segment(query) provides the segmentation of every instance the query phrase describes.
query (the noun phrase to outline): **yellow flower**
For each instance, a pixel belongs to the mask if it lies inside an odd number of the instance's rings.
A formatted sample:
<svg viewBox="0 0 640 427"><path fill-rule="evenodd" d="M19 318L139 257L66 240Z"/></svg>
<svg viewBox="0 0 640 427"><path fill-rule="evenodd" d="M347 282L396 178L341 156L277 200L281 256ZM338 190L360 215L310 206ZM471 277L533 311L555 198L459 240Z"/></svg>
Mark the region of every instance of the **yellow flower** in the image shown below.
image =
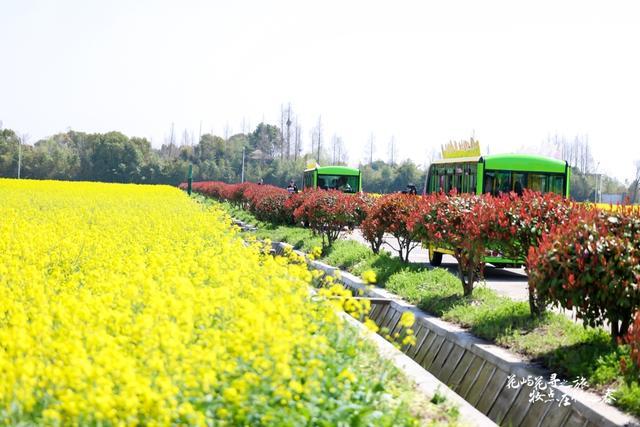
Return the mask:
<svg viewBox="0 0 640 427"><path fill-rule="evenodd" d="M372 284L376 283L377 279L375 271L371 270L367 270L362 273L362 279L367 283Z"/></svg>
<svg viewBox="0 0 640 427"><path fill-rule="evenodd" d="M409 328L413 326L415 322L415 315L410 311L405 311L402 315L399 323L402 327Z"/></svg>
<svg viewBox="0 0 640 427"><path fill-rule="evenodd" d="M350 382L356 382L357 378L353 372L352 372L347 368L343 370L342 370L338 376L339 379L343 379Z"/></svg>

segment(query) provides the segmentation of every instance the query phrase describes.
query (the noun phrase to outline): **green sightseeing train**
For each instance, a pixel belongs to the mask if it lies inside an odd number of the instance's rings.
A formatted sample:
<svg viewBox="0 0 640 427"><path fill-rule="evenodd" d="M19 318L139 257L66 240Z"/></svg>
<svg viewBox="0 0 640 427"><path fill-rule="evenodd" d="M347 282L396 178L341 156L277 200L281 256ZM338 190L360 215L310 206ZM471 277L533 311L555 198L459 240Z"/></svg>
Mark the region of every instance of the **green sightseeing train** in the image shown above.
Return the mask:
<svg viewBox="0 0 640 427"><path fill-rule="evenodd" d="M478 194L489 193L494 195L511 192L521 193L526 188L544 193L551 192L569 197L571 169L567 162L542 156L518 154L499 154L482 156L451 158L434 161L429 168L426 186L426 193L432 193L443 191L447 193L454 189L459 193L473 193ZM432 265L437 266L441 263L443 253L453 253L445 248L441 248L429 243L429 260ZM498 267L509 266L519 266L521 262L496 256L488 255L484 261Z"/></svg>

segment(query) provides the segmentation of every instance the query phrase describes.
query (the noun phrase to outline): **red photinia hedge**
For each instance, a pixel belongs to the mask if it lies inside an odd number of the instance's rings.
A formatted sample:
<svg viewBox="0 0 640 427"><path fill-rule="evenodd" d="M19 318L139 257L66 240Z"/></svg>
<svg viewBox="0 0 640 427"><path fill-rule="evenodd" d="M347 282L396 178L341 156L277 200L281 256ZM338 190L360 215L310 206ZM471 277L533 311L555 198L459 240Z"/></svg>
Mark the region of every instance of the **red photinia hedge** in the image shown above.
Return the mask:
<svg viewBox="0 0 640 427"><path fill-rule="evenodd" d="M244 193L249 204L250 211L255 215L257 219L277 224L282 224L291 223L291 216L289 211L285 208L285 204L290 196L287 190L273 186L265 185L260 186L253 185L245 190Z"/></svg>
<svg viewBox="0 0 640 427"><path fill-rule="evenodd" d="M484 266L485 250L489 241L488 233L490 214L493 209L493 198L489 195L456 195L454 191L450 197L442 193L421 197L417 209L409 216L408 229L414 231L423 241L431 243L437 246L450 249L458 262L459 272L459 277L463 285L464 295L470 295L473 289L473 285L477 278L481 276Z"/></svg>
<svg viewBox="0 0 640 427"><path fill-rule="evenodd" d="M543 301L554 303L569 309L575 308L578 316L591 326L602 325L606 320L611 326L612 336L620 337L626 333L631 322L633 314L640 308L640 217L631 210L623 209L618 212L592 211L583 210L561 225L554 227L549 234L543 235L538 246L531 247L528 257L529 279Z"/></svg>
<svg viewBox="0 0 640 427"><path fill-rule="evenodd" d="M635 316L635 320L629 328L629 330L625 338L625 342L630 345L631 351L631 359L640 370L640 311L638 311Z"/></svg>
<svg viewBox="0 0 640 427"><path fill-rule="evenodd" d="M226 200L226 196L225 196L227 189L231 184L227 184L222 182L214 181L202 181L198 182L193 182L192 187L192 191L197 192L206 196L214 198L220 200ZM186 183L185 186L186 189Z"/></svg>
<svg viewBox="0 0 640 427"><path fill-rule="evenodd" d="M313 191L308 189L301 192L292 194L285 203L285 207L287 214L291 219L292 224L299 223L297 224L308 225L307 219L304 214L302 214L296 218L294 217L294 213L297 209L303 205L305 201L310 195Z"/></svg>
<svg viewBox="0 0 640 427"><path fill-rule="evenodd" d="M401 260L407 263L409 254L419 243L419 238L415 231L408 229L407 225L409 220L409 216L418 209L419 202L420 198L413 195L397 193L391 194L378 198L369 209L366 218L362 223L361 228L364 237L370 244L374 252L378 253L383 240L384 233L388 233L394 236L398 244L398 248L394 248L398 253Z"/></svg>
<svg viewBox="0 0 640 427"><path fill-rule="evenodd" d="M366 214L367 206L364 198L358 194L346 194L336 190L309 190L304 192L303 203L294 210L294 217L297 222L303 221L323 238L323 244L324 248L331 246L345 228L352 229L361 223Z"/></svg>
<svg viewBox="0 0 640 427"><path fill-rule="evenodd" d="M514 193L502 195L493 199L493 208L488 219L487 230L490 249L498 250L505 257L516 260L524 260L525 269L528 270L526 259L530 247L537 246L541 237L549 232L551 228L567 222L573 214L579 214L583 207L572 203L567 199L559 195L551 193L543 194L529 190L525 190L521 197ZM534 286L529 283L529 301L532 314L540 314L545 309L538 302Z"/></svg>
<svg viewBox="0 0 640 427"><path fill-rule="evenodd" d="M228 201L233 204L239 207L245 207L245 203L247 202L248 198L244 193L257 186L256 184L250 183L246 183L226 184L222 187L219 192L221 199Z"/></svg>

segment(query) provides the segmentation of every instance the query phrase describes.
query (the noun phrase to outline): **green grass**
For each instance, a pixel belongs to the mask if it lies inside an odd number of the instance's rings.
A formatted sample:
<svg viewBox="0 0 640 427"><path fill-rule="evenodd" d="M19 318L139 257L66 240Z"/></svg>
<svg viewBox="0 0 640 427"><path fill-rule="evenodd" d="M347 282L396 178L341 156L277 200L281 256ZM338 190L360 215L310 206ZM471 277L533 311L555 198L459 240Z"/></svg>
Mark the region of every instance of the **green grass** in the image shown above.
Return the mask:
<svg viewBox="0 0 640 427"><path fill-rule="evenodd" d="M375 270L379 286L384 287L428 312L470 329L471 333L526 356L535 362L540 362L553 372L571 381L581 376L587 379L592 388L601 392L608 388L616 389L614 405L640 417L640 375L637 369L629 369L626 373L622 371L620 360L625 359L628 366L632 366L627 345L615 345L607 331L600 328L583 327L560 314L549 312L539 319L530 317L528 303L514 301L478 284L470 297L463 297L460 280L444 268L428 269L416 265L406 264L385 252L376 255L366 246L354 241L339 240L323 257L323 262L345 269L358 276L368 270ZM320 246L321 240L308 230L294 227L271 227L266 224L257 236L267 237L274 241L286 241L303 250L309 250L314 246Z"/></svg>
<svg viewBox="0 0 640 427"><path fill-rule="evenodd" d="M402 262L399 258L391 256L388 252L381 252L377 255L373 254L354 265L351 272L356 275L360 275L365 271L370 270L375 271L378 283L378 285L384 287L384 284L395 274L405 271L417 271L421 270L418 266Z"/></svg>
<svg viewBox="0 0 640 427"><path fill-rule="evenodd" d="M322 261L342 269L350 269L364 260L370 258L374 255L371 249L357 242L350 240L337 240L333 246L327 249L327 254L323 257Z"/></svg>
<svg viewBox="0 0 640 427"><path fill-rule="evenodd" d="M257 238L262 239L267 238L274 242L284 242L292 245L294 249L298 249L307 252L311 251L314 247L322 247L322 239L318 236L314 236L310 230L302 228L289 226L268 226L259 228L255 233Z"/></svg>

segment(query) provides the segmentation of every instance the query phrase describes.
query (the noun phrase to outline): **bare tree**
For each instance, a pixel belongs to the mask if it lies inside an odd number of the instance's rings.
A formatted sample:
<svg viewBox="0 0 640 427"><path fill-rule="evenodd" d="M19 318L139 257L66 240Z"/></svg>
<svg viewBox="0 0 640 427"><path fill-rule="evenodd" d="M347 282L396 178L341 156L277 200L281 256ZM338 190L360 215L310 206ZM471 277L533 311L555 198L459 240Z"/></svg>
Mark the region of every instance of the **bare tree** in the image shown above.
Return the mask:
<svg viewBox="0 0 640 427"><path fill-rule="evenodd" d="M317 125L315 130L316 140L316 160L319 164L320 162L322 147L322 125L321 116L319 116Z"/></svg>
<svg viewBox="0 0 640 427"><path fill-rule="evenodd" d="M392 135L389 145L388 149L389 151L389 163L394 166L397 158L397 149L395 141L395 136Z"/></svg>
<svg viewBox="0 0 640 427"><path fill-rule="evenodd" d="M244 117L243 117L241 125L241 130L243 134L248 134L250 131L251 126L249 121Z"/></svg>
<svg viewBox="0 0 640 427"><path fill-rule="evenodd" d="M286 116L284 107L281 103L280 128L280 134L281 138L280 143L280 155L281 159L284 159L285 155L284 156L285 146L283 139L282 141L284 134L285 136L285 116Z"/></svg>
<svg viewBox="0 0 640 427"><path fill-rule="evenodd" d="M346 164L348 160L348 154L345 147L342 137L338 137L337 143L337 147L336 162L339 163Z"/></svg>
<svg viewBox="0 0 640 427"><path fill-rule="evenodd" d="M368 164L371 165L373 164L373 160L375 149L375 140L373 132L372 134L371 132L368 144L366 146L366 159L368 160Z"/></svg>
<svg viewBox="0 0 640 427"><path fill-rule="evenodd" d="M17 178L20 179L21 177L21 173L22 153L22 146L27 144L29 140L30 136L26 133L22 133L18 138L18 157L17 174Z"/></svg>
<svg viewBox="0 0 640 427"><path fill-rule="evenodd" d="M169 157L172 158L176 155L175 134L175 127L173 122L172 122L169 135L167 139L165 140L167 148L167 152Z"/></svg>
<svg viewBox="0 0 640 427"><path fill-rule="evenodd" d="M189 146L190 144L190 139L188 130L185 128L183 132L181 145L184 146Z"/></svg>
<svg viewBox="0 0 640 427"><path fill-rule="evenodd" d="M295 132L294 145L294 160L298 161L298 157L301 153L302 149L302 141L301 139L302 131L301 127L298 122L298 119L296 118Z"/></svg>
<svg viewBox="0 0 640 427"><path fill-rule="evenodd" d="M629 197L630 203L638 203L638 194L640 191L640 161L636 161L635 165L636 167L635 175L635 179L633 180L629 189Z"/></svg>
<svg viewBox="0 0 640 427"><path fill-rule="evenodd" d="M346 163L346 153L344 148L344 144L342 138L335 134L334 134L332 138L332 164Z"/></svg>
<svg viewBox="0 0 640 427"><path fill-rule="evenodd" d="M591 150L588 135L577 135L571 140L562 135L554 134L553 137L549 135L539 151L542 155L547 155L567 161L571 167L577 169L584 174L588 174L592 173L594 166L594 161Z"/></svg>
<svg viewBox="0 0 640 427"><path fill-rule="evenodd" d="M224 138L227 142L232 132L232 130L230 126L228 120L225 125L224 132Z"/></svg>
<svg viewBox="0 0 640 427"><path fill-rule="evenodd" d="M286 130L286 156L288 160L290 158L291 150L291 127L292 123L291 118L291 102L290 104L289 102L287 111Z"/></svg>

